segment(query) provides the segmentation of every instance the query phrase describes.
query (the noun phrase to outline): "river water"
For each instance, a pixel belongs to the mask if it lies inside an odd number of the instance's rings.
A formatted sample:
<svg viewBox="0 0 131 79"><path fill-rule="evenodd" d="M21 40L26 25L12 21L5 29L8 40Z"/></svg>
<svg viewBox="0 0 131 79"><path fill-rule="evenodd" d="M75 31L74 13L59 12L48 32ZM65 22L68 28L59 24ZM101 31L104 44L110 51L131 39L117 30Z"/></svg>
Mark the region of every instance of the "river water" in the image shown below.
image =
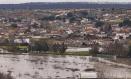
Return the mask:
<svg viewBox="0 0 131 79"><path fill-rule="evenodd" d="M54 78L59 79L63 78L66 79L68 78L73 79L78 73L83 72L87 69L95 67L94 64L94 62L90 61L90 57L88 56L53 56L49 55L43 56L24 55L0 55L0 72L2 72L8 74L10 72L12 77L13 76L16 79L41 79ZM110 73L114 74L113 73L115 68L113 67L110 68ZM119 68L116 73L120 71L124 69L125 68ZM131 71L126 72L125 70L123 73L131 74ZM108 73L105 75L109 76ZM108 69L107 71L109 71ZM106 72L105 70L104 72ZM122 76L121 74L120 76Z"/></svg>
<svg viewBox="0 0 131 79"><path fill-rule="evenodd" d="M77 73L83 71L88 68L92 68L93 66L93 64L89 62L89 57L72 56L40 56L24 55L0 55L0 71L5 73L9 73L10 72L13 77L17 79L36 79L53 78L73 78L76 74Z"/></svg>

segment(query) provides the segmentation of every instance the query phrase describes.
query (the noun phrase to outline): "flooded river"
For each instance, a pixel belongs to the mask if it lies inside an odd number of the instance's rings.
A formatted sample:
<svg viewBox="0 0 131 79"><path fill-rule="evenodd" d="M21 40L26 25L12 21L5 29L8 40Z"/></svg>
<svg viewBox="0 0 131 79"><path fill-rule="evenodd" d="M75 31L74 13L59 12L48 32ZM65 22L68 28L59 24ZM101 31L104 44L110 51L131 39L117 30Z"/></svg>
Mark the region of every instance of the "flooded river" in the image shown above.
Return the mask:
<svg viewBox="0 0 131 79"><path fill-rule="evenodd" d="M92 63L89 62L89 57L84 57L74 56L76 57L68 56L39 56L23 55L0 55L0 71L6 73L12 72L11 73L11 74L14 78L19 79L36 79L53 78L73 78L75 76L77 72L79 72L83 71L88 68L92 68L93 67Z"/></svg>
<svg viewBox="0 0 131 79"><path fill-rule="evenodd" d="M90 57L82 56L49 56L51 55L44 56L40 56L24 55L0 55L0 71L8 74L10 72L12 76L16 79L42 79L53 78L60 79L58 78L63 78L67 79L68 78L73 79L78 73L83 72L88 69L94 67L94 63L89 60ZM114 72L113 69L114 70L112 66L110 69L110 73L112 70L112 73ZM126 71L123 72L122 70L123 74L125 72L128 74L131 74L131 71L126 72ZM105 75L109 76L108 73ZM119 72L119 68L118 71L116 72ZM121 69L123 70L123 68ZM122 76L121 74L120 76Z"/></svg>

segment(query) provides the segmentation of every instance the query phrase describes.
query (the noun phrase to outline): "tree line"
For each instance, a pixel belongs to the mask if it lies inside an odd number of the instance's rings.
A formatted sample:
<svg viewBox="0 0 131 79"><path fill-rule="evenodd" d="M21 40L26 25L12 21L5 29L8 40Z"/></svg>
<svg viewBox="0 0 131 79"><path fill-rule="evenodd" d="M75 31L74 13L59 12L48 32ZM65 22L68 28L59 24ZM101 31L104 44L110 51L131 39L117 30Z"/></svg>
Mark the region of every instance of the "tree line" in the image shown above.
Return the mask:
<svg viewBox="0 0 131 79"><path fill-rule="evenodd" d="M35 43L30 45L29 49L31 49L28 51L32 51L45 52L52 51L53 52L57 52L61 54L62 54L66 51L67 47L68 46L64 43L59 43L49 44L46 42L35 42Z"/></svg>

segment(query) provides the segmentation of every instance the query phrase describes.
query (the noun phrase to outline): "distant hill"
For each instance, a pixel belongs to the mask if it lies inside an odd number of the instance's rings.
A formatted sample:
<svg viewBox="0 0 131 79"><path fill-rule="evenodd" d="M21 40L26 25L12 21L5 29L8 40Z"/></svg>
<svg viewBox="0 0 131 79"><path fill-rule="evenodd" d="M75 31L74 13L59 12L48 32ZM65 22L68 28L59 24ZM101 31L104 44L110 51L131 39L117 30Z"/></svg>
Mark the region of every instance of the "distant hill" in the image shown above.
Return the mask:
<svg viewBox="0 0 131 79"><path fill-rule="evenodd" d="M0 9L68 9L72 8L73 9L78 9L76 8L80 9L93 8L106 8L104 9L109 8L120 8L131 9L131 4L127 4L126 2L126 4L118 3L92 3L84 2L86 3L82 2L60 2L56 3L58 2L54 3L49 3L45 2L47 3L41 2L37 2L39 3L30 3L16 4L0 4Z"/></svg>

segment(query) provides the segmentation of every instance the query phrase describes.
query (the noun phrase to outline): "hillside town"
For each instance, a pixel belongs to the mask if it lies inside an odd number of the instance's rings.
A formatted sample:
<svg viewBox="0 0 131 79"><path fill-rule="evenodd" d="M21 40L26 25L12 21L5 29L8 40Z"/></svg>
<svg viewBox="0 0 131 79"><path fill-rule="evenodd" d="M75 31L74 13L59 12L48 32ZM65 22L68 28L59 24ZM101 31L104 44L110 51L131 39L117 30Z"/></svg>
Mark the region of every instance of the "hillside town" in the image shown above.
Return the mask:
<svg viewBox="0 0 131 79"><path fill-rule="evenodd" d="M73 52L80 52L91 51L91 50L96 53L103 54L113 55L123 57L129 57L131 54L130 55L131 45L131 18L130 20L131 14L131 10L125 9L117 9L111 8L113 9L68 9L44 10L37 9L35 10L0 10L0 45L2 50L7 50L11 52L17 51L22 52L44 51L48 51Z"/></svg>

